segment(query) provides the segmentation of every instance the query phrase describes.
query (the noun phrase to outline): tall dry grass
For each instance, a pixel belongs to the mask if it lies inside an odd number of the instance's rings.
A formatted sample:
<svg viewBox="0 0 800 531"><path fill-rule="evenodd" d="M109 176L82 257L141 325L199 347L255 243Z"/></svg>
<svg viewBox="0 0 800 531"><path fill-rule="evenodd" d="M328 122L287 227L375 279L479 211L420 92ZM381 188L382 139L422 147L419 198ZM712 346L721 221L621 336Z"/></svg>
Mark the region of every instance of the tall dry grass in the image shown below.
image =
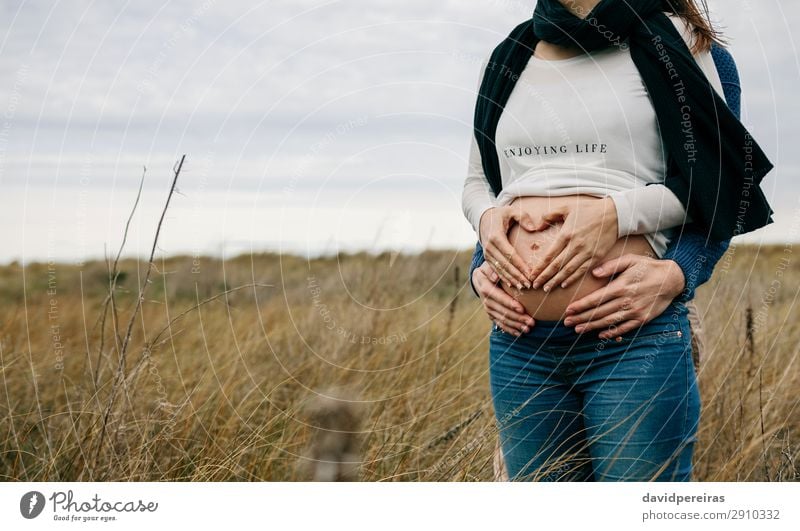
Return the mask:
<svg viewBox="0 0 800 531"><path fill-rule="evenodd" d="M353 466L341 472L363 480L491 480L496 433L488 386L488 321L467 283L468 252L440 252L409 256L355 254L310 260L265 253L226 260L181 256L157 260L131 334L119 395L112 401L124 326L136 308L138 291L149 264L129 259L119 261L116 292L117 324L102 320L109 283L107 263L12 265L0 268L0 411L0 472L5 480L294 480L314 477L307 463L316 460L312 442L322 439ZM696 480L796 480L799 476L800 433L797 298L800 270L785 249L737 246L723 259L713 280L699 291L698 302L705 319L707 355L700 371L703 410L696 459ZM344 409L333 409L327 395L346 402ZM321 419L343 418L330 429ZM330 440L331 432L345 432L345 439Z"/></svg>

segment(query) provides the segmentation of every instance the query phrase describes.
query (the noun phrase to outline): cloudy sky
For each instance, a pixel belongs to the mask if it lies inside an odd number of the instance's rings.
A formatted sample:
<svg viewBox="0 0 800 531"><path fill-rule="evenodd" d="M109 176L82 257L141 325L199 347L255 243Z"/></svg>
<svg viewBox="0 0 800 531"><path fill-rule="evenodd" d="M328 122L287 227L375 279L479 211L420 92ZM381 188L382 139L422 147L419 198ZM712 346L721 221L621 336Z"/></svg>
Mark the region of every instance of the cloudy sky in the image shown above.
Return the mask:
<svg viewBox="0 0 800 531"><path fill-rule="evenodd" d="M164 253L235 253L266 249L314 253L356 249L467 248L475 238L460 208L480 61L513 26L530 16L534 2L474 0L379 0L163 1L5 1L0 3L2 32L0 43L0 185L3 203L0 212L0 261L102 257L105 247L116 248L144 166L147 170L142 203L133 224L129 251L144 254L150 243L175 160L184 152L188 159L160 244ZM797 239L800 222L800 104L795 96L800 85L800 66L790 22L800 18L800 4L793 0L718 0L710 3L715 17L728 36L743 79L743 119L777 166L763 186L778 214L776 224L756 236L771 241Z"/></svg>

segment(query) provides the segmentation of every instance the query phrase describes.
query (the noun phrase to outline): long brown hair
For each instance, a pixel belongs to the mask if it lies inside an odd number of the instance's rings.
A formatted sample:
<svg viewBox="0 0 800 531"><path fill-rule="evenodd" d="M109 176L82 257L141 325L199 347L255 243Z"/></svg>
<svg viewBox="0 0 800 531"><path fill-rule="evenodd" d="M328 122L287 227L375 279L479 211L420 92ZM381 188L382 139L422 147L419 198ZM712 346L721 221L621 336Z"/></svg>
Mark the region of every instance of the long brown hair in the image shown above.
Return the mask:
<svg viewBox="0 0 800 531"><path fill-rule="evenodd" d="M664 0L664 10L680 17L692 28L694 39L692 52L696 53L708 51L714 42L724 44L725 42L721 35L712 25L706 0Z"/></svg>

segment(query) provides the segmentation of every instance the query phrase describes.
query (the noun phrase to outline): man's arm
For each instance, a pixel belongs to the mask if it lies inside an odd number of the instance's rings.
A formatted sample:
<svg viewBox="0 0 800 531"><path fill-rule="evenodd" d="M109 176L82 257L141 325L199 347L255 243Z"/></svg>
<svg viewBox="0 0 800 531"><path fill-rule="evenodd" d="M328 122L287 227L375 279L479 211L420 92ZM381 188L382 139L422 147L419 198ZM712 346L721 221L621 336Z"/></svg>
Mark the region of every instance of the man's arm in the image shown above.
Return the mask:
<svg viewBox="0 0 800 531"><path fill-rule="evenodd" d="M697 229L689 225L669 245L663 259L675 261L682 271L685 279L685 286L682 294L676 299L685 303L694 298L696 288L708 281L713 273L714 268L729 246L730 240L720 241L709 240Z"/></svg>
<svg viewBox="0 0 800 531"><path fill-rule="evenodd" d="M469 274L470 284L475 295L479 296L477 291L473 282L473 274L475 270L483 264L485 260L483 253L483 249L480 243L481 242L477 242L472 258Z"/></svg>
<svg viewBox="0 0 800 531"><path fill-rule="evenodd" d="M679 235L670 242L663 258L675 261L683 272L685 280L685 288L678 300L685 302L691 300L694 296L696 288L709 280L716 265L730 245L730 240L721 241L709 240L696 228L690 224L685 226ZM733 56L724 48L715 44L711 48L711 54L722 84L725 100L731 111L738 119L741 115L741 88L739 75Z"/></svg>

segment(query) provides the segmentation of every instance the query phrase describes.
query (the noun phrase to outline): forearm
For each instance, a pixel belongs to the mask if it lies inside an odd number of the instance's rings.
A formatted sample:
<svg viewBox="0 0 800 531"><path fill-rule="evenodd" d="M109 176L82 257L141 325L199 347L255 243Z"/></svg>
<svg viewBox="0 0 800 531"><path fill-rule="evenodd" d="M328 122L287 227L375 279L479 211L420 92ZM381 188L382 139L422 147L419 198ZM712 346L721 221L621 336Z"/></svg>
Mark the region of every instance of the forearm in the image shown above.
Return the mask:
<svg viewBox="0 0 800 531"><path fill-rule="evenodd" d="M493 195L483 170L476 140L473 134L471 145L469 162L467 174L462 192L462 208L464 215L471 225L479 238L480 236L480 222L481 218L485 212L494 206Z"/></svg>
<svg viewBox="0 0 800 531"><path fill-rule="evenodd" d="M483 168L482 159L474 131L470 138L470 145L468 158L467 173L462 192L462 209L465 216L480 239L480 219L486 211L494 206L494 196ZM476 90L480 90L481 81L484 76L491 55L487 55L482 62Z"/></svg>
<svg viewBox="0 0 800 531"><path fill-rule="evenodd" d="M709 240L698 230L691 225L687 225L669 244L663 259L671 260L677 263L683 273L685 281L685 286L678 300L685 302L694 298L696 288L709 280L713 273L715 267L729 246L730 240L721 241Z"/></svg>
<svg viewBox="0 0 800 531"><path fill-rule="evenodd" d="M653 184L646 186L612 193L608 195L613 201L616 208L619 238L635 234L648 234L683 225L691 221L687 215L685 207L674 193L666 186L662 184Z"/></svg>

